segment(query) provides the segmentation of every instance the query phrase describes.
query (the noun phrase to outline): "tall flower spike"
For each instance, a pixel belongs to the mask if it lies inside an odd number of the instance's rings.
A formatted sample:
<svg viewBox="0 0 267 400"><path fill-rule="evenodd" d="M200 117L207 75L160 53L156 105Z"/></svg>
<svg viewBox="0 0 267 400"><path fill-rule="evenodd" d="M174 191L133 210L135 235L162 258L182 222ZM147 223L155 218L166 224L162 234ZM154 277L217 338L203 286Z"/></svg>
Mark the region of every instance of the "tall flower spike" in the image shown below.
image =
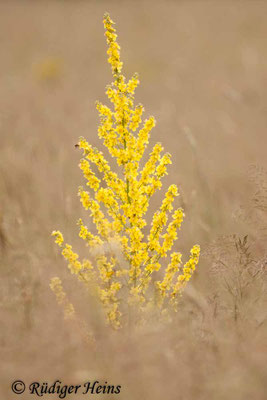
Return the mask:
<svg viewBox="0 0 267 400"><path fill-rule="evenodd" d="M200 248L196 244L192 249L189 261L180 269L182 255L177 250L170 254L184 217L183 209L179 208L173 211L175 199L178 195L177 185L170 185L164 197L159 210L154 213L149 234L145 234L144 229L148 222L145 217L153 194L162 187L162 179L167 173L167 168L171 161L170 153L163 153L163 146L159 143L155 144L148 157L148 161L143 162L144 152L149 143L151 132L156 122L152 116L142 121L144 108L141 104L134 105L136 87L140 84L136 73L128 81L122 74L122 62L120 56L120 49L114 23L106 13L103 20L108 47L107 53L114 80L105 90L111 105L107 106L99 102L95 103L100 117L98 135L111 156L115 158L119 172L112 171L111 166L100 151L92 147L83 137L79 139L78 147L82 150L83 156L79 165L85 179L88 191L80 187L79 192L80 200L95 226L95 233L91 232L85 223L79 218L79 235L84 241L89 250L89 258L81 261L70 245L65 243L63 236L59 231L54 231L55 241L61 249L62 254L67 261L70 271L91 291L97 296L105 311L107 320L113 328L118 329L124 321L130 321L133 314L140 321L144 321L144 313L155 303L161 311L176 305L180 294L190 279L198 262ZM59 303L65 305L65 312L74 313L70 302L66 303L66 296L60 280L55 277L51 283L51 288L55 293ZM165 263L166 256L170 256L170 261ZM156 271L158 280L152 279Z"/></svg>
<svg viewBox="0 0 267 400"><path fill-rule="evenodd" d="M107 39L108 48L107 53L109 55L108 62L110 63L112 70L113 76L117 78L121 72L123 64L120 60L120 47L116 40L117 38L116 30L114 28L114 23L111 19L109 15L109 14L106 13L103 20L104 26L106 30L105 35Z"/></svg>

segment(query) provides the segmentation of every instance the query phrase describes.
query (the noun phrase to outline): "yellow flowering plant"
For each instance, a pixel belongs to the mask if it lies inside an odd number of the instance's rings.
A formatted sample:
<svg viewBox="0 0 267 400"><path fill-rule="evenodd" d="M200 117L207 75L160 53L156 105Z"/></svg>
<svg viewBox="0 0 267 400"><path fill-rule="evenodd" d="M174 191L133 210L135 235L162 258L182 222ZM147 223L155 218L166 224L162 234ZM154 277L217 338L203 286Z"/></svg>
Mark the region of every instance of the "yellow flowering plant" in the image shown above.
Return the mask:
<svg viewBox="0 0 267 400"><path fill-rule="evenodd" d="M164 260L170 253L185 215L181 208L174 210L173 201L179 194L176 184L168 188L159 210L154 213L150 229L146 228L146 215L151 197L162 185L161 180L167 173L167 165L172 163L170 153L163 154L163 146L159 143L155 144L144 166L140 168L140 162L148 145L151 131L155 124L155 120L152 116L142 121L144 110L143 104L134 104L135 91L139 83L137 74L127 81L122 74L123 63L120 58L120 49L114 23L106 13L103 20L108 47L107 53L114 80L107 88L106 93L113 107L109 107L98 102L96 106L100 116L98 135L103 141L111 156L115 158L121 172L120 175L113 171L103 154L81 137L77 145L84 153L79 165L89 190L80 187L78 194L83 207L88 210L96 229L96 233L91 233L81 218L78 222L79 234L89 248L88 259L80 260L70 244L66 244L60 231L54 231L55 241L62 249L62 254L67 261L71 273L76 275L85 285L97 295L104 308L107 320L115 328L122 326L132 309L140 315L154 305L164 312L171 305L176 306L179 295L191 277L198 262L200 249L197 244L192 248L189 260L182 267L181 254L176 251L170 254L170 261L159 281L160 271ZM59 278L53 278L49 287L55 292L59 303L64 304L66 317L75 313L73 306L68 302Z"/></svg>

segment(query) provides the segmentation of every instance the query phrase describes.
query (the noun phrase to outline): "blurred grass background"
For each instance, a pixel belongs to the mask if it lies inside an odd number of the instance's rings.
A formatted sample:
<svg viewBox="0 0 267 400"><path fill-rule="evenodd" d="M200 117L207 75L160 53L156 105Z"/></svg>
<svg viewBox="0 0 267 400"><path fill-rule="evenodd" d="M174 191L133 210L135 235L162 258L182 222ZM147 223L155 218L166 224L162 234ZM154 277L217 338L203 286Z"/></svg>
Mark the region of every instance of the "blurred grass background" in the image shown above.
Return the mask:
<svg viewBox="0 0 267 400"><path fill-rule="evenodd" d="M81 290L70 280L65 264L49 236L53 229L61 229L69 242L83 248L77 236L76 220L83 214L76 191L83 181L78 165L81 153L74 148L79 136L85 136L90 143L104 151L97 135L98 116L95 107L95 100L106 102L105 87L111 80L111 73L106 60L106 47L102 22L103 12L108 11L117 24L125 75L140 74L141 85L137 91L136 101L144 104L147 115L155 115L158 124L152 133L151 145L159 140L174 158L164 185L177 182L181 192L180 205L184 207L186 216L176 248L187 254L193 244L200 243L204 254L210 254L210 243L222 235L250 236L253 245L255 259L262 263L266 248L263 222L266 215L266 207L251 221L255 179L251 178L251 164L266 168L267 70L266 44L267 30L266 17L267 5L266 1L164 1L158 0L114 1L59 1L1 0L0 5L0 223L1 262L0 309L2 323L0 341L2 359L3 399L11 399L10 382L18 377L30 381L62 378L65 382L101 378L123 382L123 399L156 399L164 395L169 399L243 399L251 398L264 399L266 375L263 356L267 341L244 325L247 336L243 341L230 324L217 327L214 354L205 348L209 333L201 345L195 343L196 312L188 311L178 318L176 330L154 326L140 336L107 335L99 328L98 337L103 346L101 351L86 350L76 329L62 322L62 315L49 288L49 278L59 273L75 292ZM203 256L192 284L205 297L213 291L209 278L211 261ZM160 204L162 193L153 200L150 214ZM158 352L158 340L163 341L162 352ZM243 348L235 353L236 345L241 342ZM220 331L227 342L217 338ZM248 361L243 355L253 359L246 369ZM264 322L264 311L259 319Z"/></svg>

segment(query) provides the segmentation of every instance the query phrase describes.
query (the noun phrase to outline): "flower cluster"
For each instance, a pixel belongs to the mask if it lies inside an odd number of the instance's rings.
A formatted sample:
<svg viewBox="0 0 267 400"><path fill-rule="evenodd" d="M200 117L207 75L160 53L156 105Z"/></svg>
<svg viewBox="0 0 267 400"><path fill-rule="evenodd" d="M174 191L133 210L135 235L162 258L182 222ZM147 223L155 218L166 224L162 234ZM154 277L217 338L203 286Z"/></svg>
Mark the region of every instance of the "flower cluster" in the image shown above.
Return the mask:
<svg viewBox="0 0 267 400"><path fill-rule="evenodd" d="M179 194L176 185L172 185L168 188L159 210L153 215L151 226L147 227L146 215L151 197L162 185L161 180L167 173L167 166L172 163L170 154L164 152L161 143L155 144L142 168L140 166L140 161L149 142L151 129L155 126L155 120L152 116L143 120L144 107L140 104L134 105L135 90L140 82L136 73L128 82L122 74L122 63L120 57L120 50L113 22L106 13L103 20L108 47L107 53L114 80L107 88L106 93L111 103L111 108L98 102L96 106L100 116L98 135L103 141L111 156L115 158L121 174L113 171L103 154L88 143L82 136L79 140L78 147L82 150L83 156L79 165L85 179L87 188L80 187L78 194L83 207L88 210L96 229L95 233L90 232L82 220L78 220L79 234L89 248L88 259L81 260L69 244L65 243L62 234L58 231L53 232L57 244L61 247L63 256L68 262L70 271L95 292L103 306L108 320L114 328L120 327L131 307L135 310L143 311L153 303L163 310L169 304L175 304L179 295L192 275L199 258L199 245L193 247L189 261L181 268L181 254L177 252L170 253L170 261L163 274L159 271L162 267L177 238L177 232L180 228L185 214L181 208L174 210L174 200ZM54 278L51 287L55 292L60 303L64 297L59 282Z"/></svg>

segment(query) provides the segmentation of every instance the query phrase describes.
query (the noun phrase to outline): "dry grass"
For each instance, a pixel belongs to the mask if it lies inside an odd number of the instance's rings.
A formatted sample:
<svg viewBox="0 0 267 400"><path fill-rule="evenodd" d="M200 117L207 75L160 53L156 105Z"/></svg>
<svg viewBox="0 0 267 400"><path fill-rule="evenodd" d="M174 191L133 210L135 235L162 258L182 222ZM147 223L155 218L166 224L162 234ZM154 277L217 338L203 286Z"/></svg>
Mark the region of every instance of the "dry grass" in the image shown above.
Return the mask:
<svg viewBox="0 0 267 400"><path fill-rule="evenodd" d="M6 1L0 1L0 139L0 233L1 271L0 300L1 400L13 399L9 384L16 379L50 381L57 379L74 384L96 379L122 384L122 399L237 400L266 399L266 332L266 221L267 217L266 170L266 21L267 4L263 1L186 1ZM105 328L97 307L71 278L50 237L51 230L58 228L65 232L67 239L80 249L75 222L82 212L76 192L83 179L77 166L80 154L74 147L78 137L83 134L92 144L99 146L97 135L97 114L94 107L95 99L104 100L104 87L111 79L105 56L105 43L101 21L104 11L109 11L116 21L127 75L139 71L142 84L136 95L158 122L151 142L161 141L173 155L173 165L165 184L177 182L182 190L181 203L187 215L178 248L185 254L193 243L199 242L204 252L197 272L183 299L180 310L172 324L160 324L150 320L145 328L135 331L111 332ZM49 279L58 273L62 276L75 302L96 336L96 345L85 343L80 327L66 323L49 288ZM154 201L154 209L161 203L159 196ZM249 168L253 163L262 166Z"/></svg>

